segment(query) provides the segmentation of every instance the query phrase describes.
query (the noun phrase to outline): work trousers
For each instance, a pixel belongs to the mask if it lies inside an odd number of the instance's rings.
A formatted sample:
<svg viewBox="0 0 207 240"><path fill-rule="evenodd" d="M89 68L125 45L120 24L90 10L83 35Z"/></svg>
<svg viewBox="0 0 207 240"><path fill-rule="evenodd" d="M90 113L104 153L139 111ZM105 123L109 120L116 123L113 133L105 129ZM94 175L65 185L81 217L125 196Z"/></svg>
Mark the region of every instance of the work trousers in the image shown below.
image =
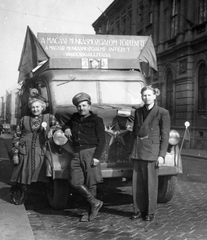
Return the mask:
<svg viewBox="0 0 207 240"><path fill-rule="evenodd" d="M143 160L133 159L133 176L132 185L133 199L134 209L135 213L140 212L147 214L155 214L157 204L158 186L158 169L155 164L155 161L147 161Z"/></svg>
<svg viewBox="0 0 207 240"><path fill-rule="evenodd" d="M93 195L96 196L96 184L101 182L102 180L101 170L100 167L100 162L97 166L93 167L91 165L95 148L89 148L91 149L80 150L79 152L75 152L70 164L70 180L71 186L75 188L76 189L81 185L86 185Z"/></svg>

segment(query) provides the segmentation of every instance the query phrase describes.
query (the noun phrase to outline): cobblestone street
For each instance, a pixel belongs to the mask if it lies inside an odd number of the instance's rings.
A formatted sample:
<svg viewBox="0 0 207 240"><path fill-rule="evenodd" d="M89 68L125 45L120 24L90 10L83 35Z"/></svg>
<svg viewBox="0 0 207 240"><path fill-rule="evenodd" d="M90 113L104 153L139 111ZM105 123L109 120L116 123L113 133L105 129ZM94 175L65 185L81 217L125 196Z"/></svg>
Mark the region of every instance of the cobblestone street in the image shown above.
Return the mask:
<svg viewBox="0 0 207 240"><path fill-rule="evenodd" d="M25 205L27 211L27 215L35 238L35 240L62 240L66 239L73 240L101 239L124 240L132 239L141 240L206 240L207 238L207 176L206 172L207 166L207 161L205 157L190 157L185 156L183 159L183 167L184 173L178 175L176 192L172 200L166 204L158 204L156 215L154 221L150 223L129 220L133 211L131 189L131 182L125 182L122 187L113 188L103 184L99 186L98 198L104 201L104 205L101 209L97 219L93 222L79 222L79 219L84 211L86 210L87 206L78 195L71 195L67 204L67 208L63 211L52 210L47 201L44 184L38 183L31 185L28 190L28 196ZM8 152L11 147L11 140L5 140Z"/></svg>
<svg viewBox="0 0 207 240"><path fill-rule="evenodd" d="M178 180L176 193L173 199L168 204L158 204L155 220L151 223L147 223L143 221L139 222L130 220L130 216L132 213L132 203L131 188L130 184L125 184L125 186L115 189L103 185L99 192L99 198L104 201L104 205L97 218L94 222L79 222L79 218L84 211L86 207L80 199L74 203L68 203L68 207L63 211L55 211L50 208L47 202L43 186L39 184L32 186L28 193L29 195L26 204L28 215L36 240L44 240L48 239L55 240L71 239L69 240L82 239L112 239L116 240L129 239L138 239L143 240L147 239L158 240L196 239L207 239L207 184L207 178L205 174L207 162L206 160L201 160L185 159L183 163L187 173L179 175Z"/></svg>

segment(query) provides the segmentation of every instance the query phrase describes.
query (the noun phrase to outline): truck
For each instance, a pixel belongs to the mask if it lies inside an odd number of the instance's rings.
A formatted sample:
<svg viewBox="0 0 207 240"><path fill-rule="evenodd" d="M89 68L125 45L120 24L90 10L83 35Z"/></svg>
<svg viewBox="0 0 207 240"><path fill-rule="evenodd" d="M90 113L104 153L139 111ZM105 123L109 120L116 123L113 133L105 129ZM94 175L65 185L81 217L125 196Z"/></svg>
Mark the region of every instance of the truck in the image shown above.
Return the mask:
<svg viewBox="0 0 207 240"><path fill-rule="evenodd" d="M157 70L156 61L156 56L151 36L126 36L104 35L81 34L37 33L37 38L28 26L26 34L19 67L19 82L21 86L19 93L21 101L21 116L28 114L27 100L32 96L41 96L45 101L47 105L46 112L55 115L58 121L63 125L76 110L72 103L72 99L74 95L80 92L86 92L91 96L92 102L92 111L103 119L105 127L106 143L101 159L100 158L102 176L105 182L111 184L119 184L124 179L131 179L133 168L129 153L134 117L134 111L143 104L140 91L146 84L145 78L141 71L140 62L148 62L150 66ZM49 144L49 150L45 153L46 173L49 181L46 184L46 190L47 196L50 206L54 209L62 209L66 206L70 192L69 181L69 162L73 155L72 147L69 141L62 145L58 143L58 134L54 134L52 141ZM178 131L172 130L170 134L169 146L165 159L165 164L159 168L159 179L158 202L167 202L171 200L174 194L176 187L177 174L182 172L182 163L179 148L179 143L180 137Z"/></svg>

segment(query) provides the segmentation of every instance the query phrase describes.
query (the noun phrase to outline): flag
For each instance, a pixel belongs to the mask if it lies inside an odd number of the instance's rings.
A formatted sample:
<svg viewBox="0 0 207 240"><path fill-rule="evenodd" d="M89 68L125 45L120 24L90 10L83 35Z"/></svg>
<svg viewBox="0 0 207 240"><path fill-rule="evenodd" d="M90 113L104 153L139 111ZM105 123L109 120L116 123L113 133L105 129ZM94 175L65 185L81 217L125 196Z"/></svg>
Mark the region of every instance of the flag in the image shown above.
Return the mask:
<svg viewBox="0 0 207 240"><path fill-rule="evenodd" d="M150 35L148 39L145 44L145 45L140 54L139 57L140 62L148 62L151 67L155 70L157 71L157 60L155 51L151 36Z"/></svg>
<svg viewBox="0 0 207 240"><path fill-rule="evenodd" d="M46 53L41 45L38 41L38 40L33 33L29 27L27 27L27 29L23 47L20 60L19 67L18 66L19 76L18 83L19 83L25 80L27 75L36 67L39 65L37 64L48 59L48 57Z"/></svg>
<svg viewBox="0 0 207 240"><path fill-rule="evenodd" d="M189 141L190 141L190 132L188 128L186 128L184 134L184 140Z"/></svg>

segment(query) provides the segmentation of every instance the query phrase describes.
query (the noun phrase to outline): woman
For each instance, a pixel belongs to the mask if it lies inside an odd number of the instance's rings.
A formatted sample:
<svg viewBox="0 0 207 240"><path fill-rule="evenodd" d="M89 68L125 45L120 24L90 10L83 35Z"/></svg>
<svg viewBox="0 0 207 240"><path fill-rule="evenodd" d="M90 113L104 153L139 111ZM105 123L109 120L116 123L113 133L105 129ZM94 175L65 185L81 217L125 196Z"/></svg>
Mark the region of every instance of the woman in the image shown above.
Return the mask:
<svg viewBox="0 0 207 240"><path fill-rule="evenodd" d="M27 189L27 185L29 185L33 182L37 182L39 180L46 180L45 172L43 172L44 153L46 146L46 136L51 137L53 130L59 129L60 127L57 121L53 115L47 114L42 114L46 107L45 102L40 99L36 98L30 98L28 104L28 106L31 112L31 115L22 117L18 125L15 133L13 137L13 145L12 149L13 155L13 161L15 165L11 178L11 182L15 183L11 188L11 202L16 205L23 204L25 200L25 194Z"/></svg>

